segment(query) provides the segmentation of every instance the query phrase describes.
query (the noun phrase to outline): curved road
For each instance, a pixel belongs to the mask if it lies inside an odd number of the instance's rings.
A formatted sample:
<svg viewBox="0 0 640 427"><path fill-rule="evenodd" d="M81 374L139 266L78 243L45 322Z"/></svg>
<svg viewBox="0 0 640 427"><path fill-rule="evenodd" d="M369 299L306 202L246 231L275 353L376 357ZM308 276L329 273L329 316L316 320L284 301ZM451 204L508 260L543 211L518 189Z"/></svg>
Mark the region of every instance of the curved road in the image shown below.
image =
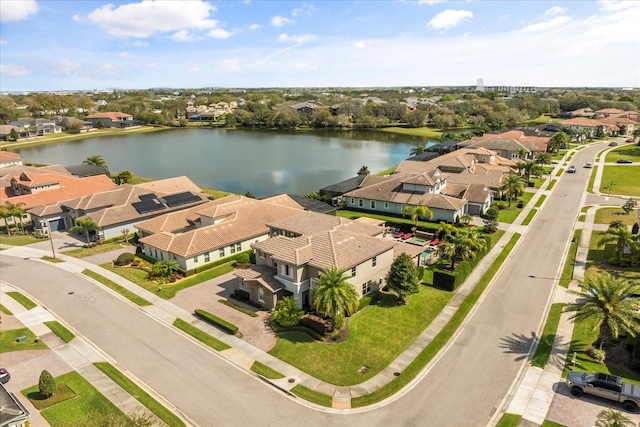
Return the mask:
<svg viewBox="0 0 640 427"><path fill-rule="evenodd" d="M45 263L4 256L0 257L2 280L27 291L124 367L175 405L191 419L203 426L234 426L253 424L271 426L327 425L484 426L501 406L526 358L535 334L539 329L580 207L590 170L579 168L576 174L565 174L557 184L491 287L485 292L484 299L446 350L421 381L410 391L387 405L357 413L336 414L332 411L317 411L295 403L292 399L267 386L129 304L74 274ZM573 161L580 165L592 160L601 145L583 149L575 154Z"/></svg>

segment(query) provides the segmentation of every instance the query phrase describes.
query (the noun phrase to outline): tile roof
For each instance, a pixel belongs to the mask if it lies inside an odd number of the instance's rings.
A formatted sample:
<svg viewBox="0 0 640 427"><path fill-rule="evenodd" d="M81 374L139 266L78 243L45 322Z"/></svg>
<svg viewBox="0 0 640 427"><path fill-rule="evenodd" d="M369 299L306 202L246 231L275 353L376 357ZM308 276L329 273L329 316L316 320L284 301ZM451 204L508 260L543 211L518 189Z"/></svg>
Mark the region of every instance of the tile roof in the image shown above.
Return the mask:
<svg viewBox="0 0 640 427"><path fill-rule="evenodd" d="M286 289L286 287L274 277L274 268L261 265L251 265L250 268L244 269L238 269L234 270L234 275L248 281L257 281L268 289L274 293L280 290Z"/></svg>
<svg viewBox="0 0 640 427"><path fill-rule="evenodd" d="M618 114L623 113L626 111L614 108L606 108L604 109L596 110L595 113L604 114Z"/></svg>
<svg viewBox="0 0 640 427"><path fill-rule="evenodd" d="M8 151L0 151L0 164L6 163L9 162L13 162L21 160L21 156L17 153L12 152ZM1 131L0 134L2 133Z"/></svg>
<svg viewBox="0 0 640 427"><path fill-rule="evenodd" d="M559 122L562 126L572 126L591 127L595 127L601 126L605 125L598 120L594 119L590 119L582 117L578 117L570 119Z"/></svg>
<svg viewBox="0 0 640 427"><path fill-rule="evenodd" d="M309 211L304 211L303 213L280 220L267 223L269 227L282 230L300 235L306 235L342 227L356 233L372 236L382 234L384 230L381 227L368 224L364 222L358 222L335 216L322 214Z"/></svg>
<svg viewBox="0 0 640 427"><path fill-rule="evenodd" d="M113 122L122 121L120 120L126 118L130 117L134 117L132 115L120 112L100 112L93 114L89 115L84 119L109 119L113 121Z"/></svg>
<svg viewBox="0 0 640 427"><path fill-rule="evenodd" d="M515 139L507 138L486 138L479 140L472 140L467 142L465 141L459 145L464 146L467 148L479 148L477 147L486 148L492 150L501 150L516 151L520 149L524 149L526 150L528 149Z"/></svg>

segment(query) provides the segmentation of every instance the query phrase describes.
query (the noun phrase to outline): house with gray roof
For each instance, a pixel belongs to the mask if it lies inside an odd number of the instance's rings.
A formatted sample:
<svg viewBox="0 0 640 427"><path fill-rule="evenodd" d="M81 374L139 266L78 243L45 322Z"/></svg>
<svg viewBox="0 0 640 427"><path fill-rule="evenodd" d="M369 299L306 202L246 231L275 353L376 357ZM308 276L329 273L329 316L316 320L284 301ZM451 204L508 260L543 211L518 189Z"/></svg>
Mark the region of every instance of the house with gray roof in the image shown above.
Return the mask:
<svg viewBox="0 0 640 427"><path fill-rule="evenodd" d="M0 384L0 427L22 427L26 426L30 417L30 413L27 409L14 394L10 392L5 388L4 384Z"/></svg>
<svg viewBox="0 0 640 427"><path fill-rule="evenodd" d="M487 139L475 140L470 140L462 141L457 144L458 148L485 148L493 151L498 155L508 159L516 160L524 160L531 156L531 148L520 142L513 139L503 138L485 138ZM526 153L523 159L520 153L521 151Z"/></svg>

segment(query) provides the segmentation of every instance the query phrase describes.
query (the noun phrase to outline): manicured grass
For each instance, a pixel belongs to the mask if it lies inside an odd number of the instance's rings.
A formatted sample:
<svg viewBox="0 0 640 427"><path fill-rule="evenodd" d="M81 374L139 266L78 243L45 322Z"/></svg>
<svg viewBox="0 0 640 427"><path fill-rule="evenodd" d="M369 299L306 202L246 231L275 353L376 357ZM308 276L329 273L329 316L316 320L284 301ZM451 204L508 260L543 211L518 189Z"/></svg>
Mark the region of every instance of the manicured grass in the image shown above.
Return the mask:
<svg viewBox="0 0 640 427"><path fill-rule="evenodd" d="M436 139L438 139L442 136L442 132L436 129L426 127L414 128L407 128L390 127L384 128L379 130L383 132L397 133L406 135L419 136Z"/></svg>
<svg viewBox="0 0 640 427"><path fill-rule="evenodd" d="M564 264L559 283L560 286L567 288L573 278L573 272L574 268L577 249L580 238L581 238L582 230L574 230L574 236L568 250L567 257Z"/></svg>
<svg viewBox="0 0 640 427"><path fill-rule="evenodd" d="M528 214L526 218L523 220L522 225L529 225L533 218L537 212L537 209L532 209Z"/></svg>
<svg viewBox="0 0 640 427"><path fill-rule="evenodd" d="M292 393L306 400L317 404L323 406L330 407L332 406L333 398L330 396L316 391L299 384L294 387L291 390Z"/></svg>
<svg viewBox="0 0 640 427"><path fill-rule="evenodd" d="M86 269L81 273L95 280L120 294L134 303L140 306L144 306L151 305L152 303L132 292L99 274L87 269Z"/></svg>
<svg viewBox="0 0 640 427"><path fill-rule="evenodd" d="M234 265L235 261L231 261L174 283L163 284L161 285L148 279L148 272L139 269L128 267L115 267L110 263L101 264L101 267L120 275L130 281L159 296L164 299L172 299L179 291L230 272L234 270Z"/></svg>
<svg viewBox="0 0 640 427"><path fill-rule="evenodd" d="M251 367L251 370L266 378L271 379L280 379L285 377L284 375L268 366L261 363L256 360Z"/></svg>
<svg viewBox="0 0 640 427"><path fill-rule="evenodd" d="M447 324L433 340L400 375L384 386L374 392L367 395L352 399L352 407L360 407L367 406L380 401L396 393L411 381L444 346L456 331L471 310L493 278L515 245L521 234L515 233L483 277L462 304L458 310Z"/></svg>
<svg viewBox="0 0 640 427"><path fill-rule="evenodd" d="M376 175L381 176L385 176L394 173L397 168L397 166L393 166L393 167L386 169L382 171L377 172Z"/></svg>
<svg viewBox="0 0 640 427"><path fill-rule="evenodd" d="M123 423L117 425L128 425L130 421L127 416L100 393L76 371L54 378L58 386L65 385L75 393L76 397L59 403L42 410L41 415L53 426L77 426L85 424L90 420L110 419ZM34 403L42 398L38 390L38 384L22 391L25 396ZM55 398L55 394L51 397Z"/></svg>
<svg viewBox="0 0 640 427"><path fill-rule="evenodd" d="M420 292L408 297L408 305L398 305L395 295L381 294L379 302L356 314L349 318L349 338L344 342L331 344L317 341L305 333L296 331L277 333L277 343L269 353L324 381L337 385L354 385L367 380L378 373L387 366L403 351L407 348L441 311L453 294L421 285ZM369 368L365 373L357 373L363 365Z"/></svg>
<svg viewBox="0 0 640 427"><path fill-rule="evenodd" d="M49 262L56 263L60 263L65 262L65 261L59 258L54 258L50 256L45 256L47 255L43 256L42 255L41 259Z"/></svg>
<svg viewBox="0 0 640 427"><path fill-rule="evenodd" d="M542 335L532 359L531 364L540 368L544 369L552 348L560 318L562 312L563 304L557 303L551 306Z"/></svg>
<svg viewBox="0 0 640 427"><path fill-rule="evenodd" d="M230 194L226 192L218 190L205 187L201 187L201 188L204 193L213 197L216 199L222 198Z"/></svg>
<svg viewBox="0 0 640 427"><path fill-rule="evenodd" d="M219 302L234 309L252 317L257 317L258 315L253 311L237 305L230 301L222 299L219 300Z"/></svg>
<svg viewBox="0 0 640 427"><path fill-rule="evenodd" d="M57 335L67 343L69 343L75 336L74 334L61 324L56 321L49 321L43 323Z"/></svg>
<svg viewBox="0 0 640 427"><path fill-rule="evenodd" d="M535 208L539 208L545 200L547 196L544 193L538 200L534 206ZM551 182L555 182L555 179L554 181Z"/></svg>
<svg viewBox="0 0 640 427"><path fill-rule="evenodd" d="M595 178L597 174L598 165L594 165L593 169L592 169L588 185L587 190L587 192L592 193L594 192L593 189Z"/></svg>
<svg viewBox="0 0 640 427"><path fill-rule="evenodd" d="M547 190L549 190L553 189L553 188L557 182L557 180L556 179L552 179L547 188Z"/></svg>
<svg viewBox="0 0 640 427"><path fill-rule="evenodd" d="M549 116L543 115L536 118L529 119L523 122L522 124L526 126L535 126L543 124L552 123L556 123L565 119L560 118L554 118Z"/></svg>
<svg viewBox="0 0 640 427"><path fill-rule="evenodd" d="M637 218L635 210L628 215L624 212L622 208L602 208L597 210L595 214L594 223L599 224L609 224L614 221L617 220L623 221L627 226L632 226L637 220Z"/></svg>
<svg viewBox="0 0 640 427"><path fill-rule="evenodd" d="M529 193L525 192L517 200L512 200L510 208L508 205L508 202L501 201L494 204L497 206L505 206L505 208L499 211L498 222L512 224L522 211L523 208L518 208L517 205L519 199L524 202L525 207L534 195L534 193Z"/></svg>
<svg viewBox="0 0 640 427"><path fill-rule="evenodd" d="M194 312L195 316L204 321L212 325L217 327L230 334L235 335L239 335L239 329L236 325L221 318L209 312L197 308Z"/></svg>
<svg viewBox="0 0 640 427"><path fill-rule="evenodd" d="M5 330L0 330L0 353L4 353L14 351L27 350L48 349L47 345L43 342L39 340L36 342L36 336L27 328L19 328L21 329ZM16 339L22 336L27 336L26 340L21 342L17 342Z"/></svg>
<svg viewBox="0 0 640 427"><path fill-rule="evenodd" d="M593 206L589 205L586 205L588 206L583 206L580 211L581 213L585 213Z"/></svg>
<svg viewBox="0 0 640 427"><path fill-rule="evenodd" d="M563 424L557 423L553 421L548 420L544 420L541 427L568 427L564 425Z"/></svg>
<svg viewBox="0 0 640 427"><path fill-rule="evenodd" d="M29 235L14 235L10 236L4 235L0 235L0 244L10 245L15 246L21 246L36 243L41 241L44 239L38 239L34 237Z"/></svg>
<svg viewBox="0 0 640 427"><path fill-rule="evenodd" d="M597 243L606 233L600 231L594 230L592 233L589 245L589 250L587 258L587 266L593 265L594 263L598 263L601 261L606 260L614 256L615 252L615 244L609 244L602 246L598 246Z"/></svg>
<svg viewBox="0 0 640 427"><path fill-rule="evenodd" d="M12 315L12 313L6 307L1 304L0 305L0 312L6 315Z"/></svg>
<svg viewBox="0 0 640 427"><path fill-rule="evenodd" d="M523 415L505 413L501 418L496 425L496 427L516 427L521 419Z"/></svg>
<svg viewBox="0 0 640 427"><path fill-rule="evenodd" d="M534 184L534 188L539 189L546 180L546 178L542 177L540 178L530 178L530 182L533 182Z"/></svg>
<svg viewBox="0 0 640 427"><path fill-rule="evenodd" d="M231 348L231 347L196 327L183 320L178 318L173 322L173 326L174 326L195 338L210 347L218 351L225 350Z"/></svg>
<svg viewBox="0 0 640 427"><path fill-rule="evenodd" d="M111 364L105 362L93 363L99 369L147 408L170 427L186 426L176 415L141 388L120 371Z"/></svg>
<svg viewBox="0 0 640 427"><path fill-rule="evenodd" d="M110 242L99 245L94 246L90 248L79 248L64 252L62 252L66 255L72 256L76 258L81 258L113 251L117 249L121 249L123 247L129 247L132 245L118 242Z"/></svg>
<svg viewBox="0 0 640 427"><path fill-rule="evenodd" d="M564 168L560 168L556 173L556 176L561 176L564 172Z"/></svg>
<svg viewBox="0 0 640 427"><path fill-rule="evenodd" d="M19 292L12 291L10 292L6 292L6 294L10 296L28 310L32 310L31 309L36 307L37 305L32 301L28 298Z"/></svg>
<svg viewBox="0 0 640 427"><path fill-rule="evenodd" d="M605 162L615 162L620 159L626 159L630 160L634 162L640 162L640 146L634 145L623 145L616 148L607 153L605 158Z"/></svg>
<svg viewBox="0 0 640 427"><path fill-rule="evenodd" d="M65 384L56 384L56 388L54 394L48 398L45 398L37 393L29 397L29 399L36 408L40 411L42 410L58 404L67 400L76 398L78 396Z"/></svg>
<svg viewBox="0 0 640 427"><path fill-rule="evenodd" d="M584 222L586 218L586 215L584 214L580 214L577 220L579 222Z"/></svg>

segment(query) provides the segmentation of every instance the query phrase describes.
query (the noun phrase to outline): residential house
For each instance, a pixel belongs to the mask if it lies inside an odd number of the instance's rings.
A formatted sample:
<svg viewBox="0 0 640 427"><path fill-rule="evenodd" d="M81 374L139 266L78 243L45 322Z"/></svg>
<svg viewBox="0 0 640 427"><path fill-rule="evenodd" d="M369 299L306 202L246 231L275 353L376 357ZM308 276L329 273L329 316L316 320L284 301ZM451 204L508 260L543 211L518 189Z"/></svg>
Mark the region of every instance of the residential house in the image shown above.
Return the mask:
<svg viewBox="0 0 640 427"><path fill-rule="evenodd" d="M28 410L13 393L9 392L5 387L4 384L0 384L0 427L25 427L29 423L30 413Z"/></svg>
<svg viewBox="0 0 640 427"><path fill-rule="evenodd" d="M92 114L86 117L84 121L90 122L93 128L99 127L98 123L102 123L103 128L126 128L140 125L139 120L135 120L132 115L120 112L100 112L98 113Z"/></svg>
<svg viewBox="0 0 640 427"><path fill-rule="evenodd" d="M53 119L55 123L65 130L71 126L78 126L80 132L86 132L90 131L93 127L92 123L88 121L78 119L74 117L62 116L54 116Z"/></svg>
<svg viewBox="0 0 640 427"><path fill-rule="evenodd" d="M614 116L625 113L625 111L623 110L618 109L614 108L606 108L604 109L596 110L595 113L596 118L604 118Z"/></svg>
<svg viewBox="0 0 640 427"><path fill-rule="evenodd" d="M559 122L562 126L573 130L574 131L584 133L586 137L593 138L596 134L598 128L602 129L605 136L608 136L614 134L619 131L619 127L615 125L609 125L601 122L600 120L584 118L579 117L566 120Z"/></svg>
<svg viewBox="0 0 640 427"><path fill-rule="evenodd" d="M47 134L62 132L62 128L51 119L39 118L35 119L27 117L23 117L12 121L8 124L20 129L19 134L21 137L36 136L41 136Z"/></svg>
<svg viewBox="0 0 640 427"><path fill-rule="evenodd" d="M22 129L19 127L11 125L0 125L0 141L6 141L10 140L12 130L15 130L19 137Z"/></svg>
<svg viewBox="0 0 640 427"><path fill-rule="evenodd" d="M271 238L252 244L255 251L256 264L247 269L240 269L233 272L239 279L239 288L248 292L251 300L260 304L270 310L275 308L278 300L285 296L294 296L300 308L308 308L311 304L311 292L317 285L317 279L321 272L331 267L335 267L346 271L348 283L353 285L359 298L381 288L392 262L399 254L404 252L415 258L419 257L423 250L422 246L408 244L384 238L385 229L382 222L374 226L365 221L353 221L338 217L333 217L311 212L305 213L269 223Z"/></svg>
<svg viewBox="0 0 640 427"><path fill-rule="evenodd" d="M630 119L626 113L617 116L611 115L604 118L596 119L601 123L605 125L612 126L616 126L619 130L618 134L622 136L632 136L635 130L640 129L640 122ZM624 129L624 133L619 132Z"/></svg>
<svg viewBox="0 0 640 427"><path fill-rule="evenodd" d="M539 152L546 152L551 135L541 135L540 130L532 130L533 135L527 135L524 130L510 130L498 134L490 133L486 133L481 136L475 136L470 139L472 141L480 141L499 138L500 139L510 139L516 141L520 144L533 155ZM499 152L497 153L503 157L512 158L513 150L507 150L509 155L505 155L505 153ZM496 145L497 150L486 145L478 145L495 151L502 150ZM511 147L515 149L516 155L519 148Z"/></svg>
<svg viewBox="0 0 640 427"><path fill-rule="evenodd" d="M197 185L184 176L134 185L130 184L125 184L112 188L80 197L66 199L56 203L39 205L29 210L36 229L42 229L48 226L53 229L64 230L74 226L77 220L89 217L102 228L97 234L99 238L108 239L122 235L123 228L134 232L134 224L166 213L192 207L207 202L208 198ZM105 175L100 175L83 179L105 179Z"/></svg>
<svg viewBox="0 0 640 427"><path fill-rule="evenodd" d="M8 151L0 151L0 168L3 168L11 166L20 166L23 164L21 156L17 153L12 152Z"/></svg>
<svg viewBox="0 0 640 427"><path fill-rule="evenodd" d="M259 200L238 195L229 196L186 209L158 216L152 219L138 222L134 225L140 236L139 242L147 256L160 260L174 260L185 270L190 270L250 249L252 244L270 238L270 229L266 224L303 213L303 208L286 196L280 196Z"/></svg>
<svg viewBox="0 0 640 427"><path fill-rule="evenodd" d="M520 160L525 160L533 156L530 149L523 144L513 139L507 138L480 138L476 140L472 139L460 142L457 148L485 148L493 151L498 155L515 161Z"/></svg>
<svg viewBox="0 0 640 427"><path fill-rule="evenodd" d="M302 102L291 105L290 107L299 113L303 113L308 115L312 115L315 110L316 107L314 103L306 101L307 102Z"/></svg>

